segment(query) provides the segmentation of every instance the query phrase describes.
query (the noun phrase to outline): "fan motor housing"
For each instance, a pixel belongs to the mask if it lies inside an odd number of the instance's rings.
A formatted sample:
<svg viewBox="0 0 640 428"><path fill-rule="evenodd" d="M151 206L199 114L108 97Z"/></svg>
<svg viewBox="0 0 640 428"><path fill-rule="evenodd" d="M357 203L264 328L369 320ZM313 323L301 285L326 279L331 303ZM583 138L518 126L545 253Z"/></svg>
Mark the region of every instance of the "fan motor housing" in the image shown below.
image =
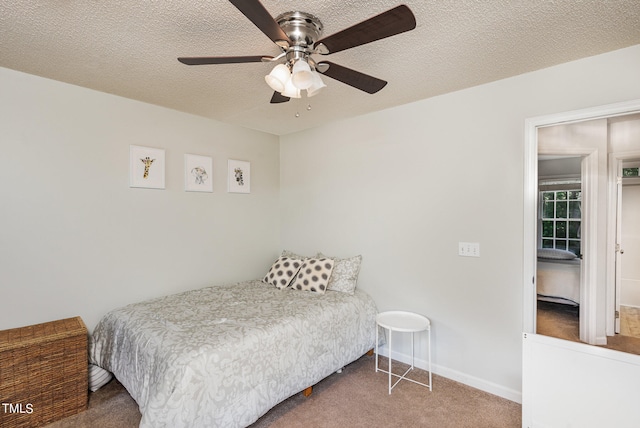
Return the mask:
<svg viewBox="0 0 640 428"><path fill-rule="evenodd" d="M304 47L311 47L319 38L322 33L323 27L321 21L313 15L305 12L291 11L278 15L275 20L292 42L293 46Z"/></svg>

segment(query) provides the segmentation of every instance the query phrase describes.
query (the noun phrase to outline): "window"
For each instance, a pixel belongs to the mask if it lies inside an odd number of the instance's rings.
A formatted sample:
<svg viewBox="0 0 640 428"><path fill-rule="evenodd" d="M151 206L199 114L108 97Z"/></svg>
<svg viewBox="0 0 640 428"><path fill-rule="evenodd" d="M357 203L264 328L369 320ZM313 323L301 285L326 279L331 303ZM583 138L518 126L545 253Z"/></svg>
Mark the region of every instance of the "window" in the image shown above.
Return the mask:
<svg viewBox="0 0 640 428"><path fill-rule="evenodd" d="M553 248L571 251L579 257L581 253L581 242L580 238L581 234L580 230L581 226L581 190L546 190L541 192L541 244L542 248Z"/></svg>

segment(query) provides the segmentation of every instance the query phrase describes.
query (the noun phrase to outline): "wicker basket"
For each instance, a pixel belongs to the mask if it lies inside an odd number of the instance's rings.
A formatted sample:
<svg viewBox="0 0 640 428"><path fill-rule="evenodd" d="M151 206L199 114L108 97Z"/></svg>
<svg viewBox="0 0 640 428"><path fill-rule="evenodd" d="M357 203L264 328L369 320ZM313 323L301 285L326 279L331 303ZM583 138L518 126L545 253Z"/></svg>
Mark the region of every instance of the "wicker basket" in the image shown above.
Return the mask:
<svg viewBox="0 0 640 428"><path fill-rule="evenodd" d="M21 427L38 427L85 410L87 406L88 390L87 330L81 318L77 317L30 326L0 331L0 427L6 428Z"/></svg>

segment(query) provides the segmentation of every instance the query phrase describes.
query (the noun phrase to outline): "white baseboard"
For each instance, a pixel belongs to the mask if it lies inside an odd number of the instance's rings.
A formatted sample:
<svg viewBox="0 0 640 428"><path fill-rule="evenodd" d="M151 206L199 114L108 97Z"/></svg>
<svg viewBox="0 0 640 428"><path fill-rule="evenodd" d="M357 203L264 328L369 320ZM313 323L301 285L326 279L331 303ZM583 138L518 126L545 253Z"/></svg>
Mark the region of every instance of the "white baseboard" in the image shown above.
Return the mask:
<svg viewBox="0 0 640 428"><path fill-rule="evenodd" d="M492 382L432 363L432 372L438 375L472 387L489 393L518 403L522 404L522 392L508 388ZM391 356L393 360L402 362L406 364L411 364L411 356L394 351ZM414 366L423 370L428 370L428 361L417 357L416 356ZM386 345L379 348L379 352L380 356L388 357L388 349ZM433 389L437 388L437 383L434 383Z"/></svg>
<svg viewBox="0 0 640 428"><path fill-rule="evenodd" d="M640 306L639 305L627 304L623 304L621 303L620 305L621 307L624 306L638 309L639 307L640 309Z"/></svg>

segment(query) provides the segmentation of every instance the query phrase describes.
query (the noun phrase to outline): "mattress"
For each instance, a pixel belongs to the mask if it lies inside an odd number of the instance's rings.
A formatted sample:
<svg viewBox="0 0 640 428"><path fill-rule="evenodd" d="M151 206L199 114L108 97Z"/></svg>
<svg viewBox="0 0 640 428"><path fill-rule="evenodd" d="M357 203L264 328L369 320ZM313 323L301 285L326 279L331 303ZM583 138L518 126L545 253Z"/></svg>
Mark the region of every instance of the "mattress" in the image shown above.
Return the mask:
<svg viewBox="0 0 640 428"><path fill-rule="evenodd" d="M541 300L578 306L580 303L580 289L581 259L567 260L552 260L539 258L537 265L537 289L538 299Z"/></svg>
<svg viewBox="0 0 640 428"><path fill-rule="evenodd" d="M133 304L110 312L97 324L90 341L90 360L114 374L136 401L142 414L140 427L243 427L251 424L278 403L314 384L358 358L374 347L376 306L370 296L358 289L352 295L331 290L321 294L290 289L281 290L256 280L234 284L204 288Z"/></svg>

